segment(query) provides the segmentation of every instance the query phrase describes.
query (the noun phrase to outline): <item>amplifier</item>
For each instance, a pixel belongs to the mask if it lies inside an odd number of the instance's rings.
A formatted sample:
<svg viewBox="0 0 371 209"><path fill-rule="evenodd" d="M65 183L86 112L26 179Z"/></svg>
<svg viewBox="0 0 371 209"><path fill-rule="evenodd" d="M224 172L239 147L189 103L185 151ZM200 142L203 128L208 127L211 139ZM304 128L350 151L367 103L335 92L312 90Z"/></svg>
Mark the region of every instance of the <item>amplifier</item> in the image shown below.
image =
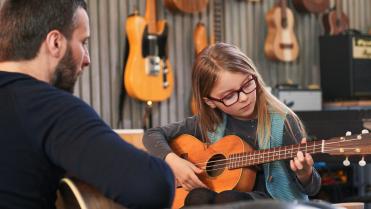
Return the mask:
<svg viewBox="0 0 371 209"><path fill-rule="evenodd" d="M355 35L346 34L348 35L326 36L320 36L320 63L321 87L324 100L337 100L358 99L371 98L371 35Z"/></svg>
<svg viewBox="0 0 371 209"><path fill-rule="evenodd" d="M278 99L294 111L317 111L322 110L322 94L320 90L299 89L293 90L295 89L276 89L274 93Z"/></svg>

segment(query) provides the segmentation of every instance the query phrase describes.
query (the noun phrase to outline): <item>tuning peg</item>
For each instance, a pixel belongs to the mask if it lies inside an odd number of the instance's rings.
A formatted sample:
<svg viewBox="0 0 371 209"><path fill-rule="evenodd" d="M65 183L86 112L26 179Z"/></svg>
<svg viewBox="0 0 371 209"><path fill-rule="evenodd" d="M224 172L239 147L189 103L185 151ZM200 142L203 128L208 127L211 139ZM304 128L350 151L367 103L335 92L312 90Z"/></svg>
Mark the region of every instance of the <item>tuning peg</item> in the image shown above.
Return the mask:
<svg viewBox="0 0 371 209"><path fill-rule="evenodd" d="M344 167L345 166L349 166L350 164L350 160L349 162L348 155L344 161L343 162Z"/></svg>
<svg viewBox="0 0 371 209"><path fill-rule="evenodd" d="M363 167L364 166L366 165L366 161L364 160L364 156L361 157L363 158L359 161L359 165Z"/></svg>
<svg viewBox="0 0 371 209"><path fill-rule="evenodd" d="M361 133L364 134L368 134L370 132L366 129L363 129Z"/></svg>
<svg viewBox="0 0 371 209"><path fill-rule="evenodd" d="M351 131L347 131L345 135L347 136L351 136L352 135Z"/></svg>

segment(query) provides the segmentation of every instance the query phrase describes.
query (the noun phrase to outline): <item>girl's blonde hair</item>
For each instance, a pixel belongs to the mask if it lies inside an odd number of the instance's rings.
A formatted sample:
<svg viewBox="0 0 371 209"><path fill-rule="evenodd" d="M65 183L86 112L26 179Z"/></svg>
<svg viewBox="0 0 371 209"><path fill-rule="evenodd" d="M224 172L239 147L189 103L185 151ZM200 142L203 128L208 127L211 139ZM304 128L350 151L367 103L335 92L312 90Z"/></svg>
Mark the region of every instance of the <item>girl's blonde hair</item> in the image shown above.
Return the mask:
<svg viewBox="0 0 371 209"><path fill-rule="evenodd" d="M283 116L290 114L299 128L303 136L306 136L303 124L294 112L274 96L265 88L266 86L262 78L251 59L241 52L240 49L233 45L225 43L217 43L206 48L198 54L194 63L192 73L192 90L195 103L196 114L199 118L198 124L202 131L203 141L208 142L207 132L213 132L218 125L222 122L222 113L219 109L210 107L205 103L203 98L208 97L220 73L224 71L228 71L238 73L250 74L256 78L257 86L256 93L257 97L254 112L257 116L258 121L257 126L257 139L261 140L259 144L269 143L263 139L270 139L271 131L271 121L270 112L277 112ZM291 135L295 138L290 124L285 120L286 126L289 130Z"/></svg>

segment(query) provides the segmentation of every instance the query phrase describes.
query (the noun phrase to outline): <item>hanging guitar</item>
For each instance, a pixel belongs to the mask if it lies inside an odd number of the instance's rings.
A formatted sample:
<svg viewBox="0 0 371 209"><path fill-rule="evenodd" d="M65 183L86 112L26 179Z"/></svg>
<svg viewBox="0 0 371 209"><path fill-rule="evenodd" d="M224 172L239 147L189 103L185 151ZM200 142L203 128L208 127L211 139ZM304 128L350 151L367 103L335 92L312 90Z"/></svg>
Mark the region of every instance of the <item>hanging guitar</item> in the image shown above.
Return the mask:
<svg viewBox="0 0 371 209"><path fill-rule="evenodd" d="M215 43L224 41L224 12L223 1L221 0L214 0L210 1L211 8L213 9L212 14L213 12L210 28L211 35L210 33L209 42L208 39L207 30L205 24L204 24L200 22L197 24L193 34L194 46L196 55L199 53L210 44L215 44ZM194 98L192 98L191 103L191 110L193 114L197 114L197 108L195 103Z"/></svg>
<svg viewBox="0 0 371 209"><path fill-rule="evenodd" d="M344 155L346 158L343 163L346 166L350 165L350 161L348 160L348 156L355 155L362 155L362 160L358 163L363 167L366 163L364 159L364 155L371 154L371 136L366 129L362 134L356 135L347 134L348 136L316 141L308 142L304 144L298 144L261 150L255 150L241 139L234 135L226 136L208 147L198 139L190 135L182 135L170 142L170 146L175 154L191 162L204 171L202 174L198 175L201 181L211 189L217 192L228 190L251 191L255 183L256 171L250 167L257 165L280 160L291 159L295 157L298 151L313 154L322 153L332 155ZM183 206L185 198L189 192L179 186L176 190L175 197L172 208L179 208Z"/></svg>
<svg viewBox="0 0 371 209"><path fill-rule="evenodd" d="M195 55L199 54L202 50L208 46L207 34L207 30L205 25L203 22L199 21L196 25L195 29L194 30L193 37L194 43Z"/></svg>
<svg viewBox="0 0 371 209"><path fill-rule="evenodd" d="M330 3L330 1L328 0L293 0L293 4L296 9L300 12L307 13L319 13L323 12L329 7Z"/></svg>
<svg viewBox="0 0 371 209"><path fill-rule="evenodd" d="M177 12L191 13L196 12L200 12L206 8L207 6L208 0L164 0L164 4L170 11Z"/></svg>
<svg viewBox="0 0 371 209"><path fill-rule="evenodd" d="M276 5L270 10L268 12L265 17L268 27L268 33L265 41L264 50L266 55L269 59L277 61L290 62L296 60L298 56L299 52L299 48L297 40L293 30L294 24L294 17L292 11L287 6L287 0L279 0L278 5Z"/></svg>
<svg viewBox="0 0 371 209"><path fill-rule="evenodd" d="M342 10L342 5L340 0L336 0L335 10L333 10L323 15L323 23L325 31L326 34L333 35L337 35L344 32L345 31L349 28L349 20Z"/></svg>
<svg viewBox="0 0 371 209"><path fill-rule="evenodd" d="M129 96L142 101L150 101L154 102L166 100L172 93L174 85L173 74L167 53L167 47L168 27L165 20L156 21L156 0L147 0L146 5L146 10L144 18L135 13L127 18L126 24L126 28L129 45L129 54L125 69L124 80L126 90Z"/></svg>

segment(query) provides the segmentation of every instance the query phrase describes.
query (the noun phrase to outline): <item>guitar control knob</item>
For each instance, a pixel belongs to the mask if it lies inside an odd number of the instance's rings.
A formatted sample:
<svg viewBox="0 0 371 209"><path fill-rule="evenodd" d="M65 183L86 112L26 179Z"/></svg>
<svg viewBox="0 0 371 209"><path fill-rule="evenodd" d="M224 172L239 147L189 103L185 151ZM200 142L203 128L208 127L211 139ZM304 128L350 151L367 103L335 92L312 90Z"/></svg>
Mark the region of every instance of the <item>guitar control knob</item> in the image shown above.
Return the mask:
<svg viewBox="0 0 371 209"><path fill-rule="evenodd" d="M352 132L351 134L351 131L347 131L345 135L347 136L351 136Z"/></svg>
<svg viewBox="0 0 371 209"><path fill-rule="evenodd" d="M366 161L364 159L364 155L360 161L359 160L359 165L363 167L364 166L366 165Z"/></svg>
<svg viewBox="0 0 371 209"><path fill-rule="evenodd" d="M350 162L347 156L346 158L343 162L344 167L345 166L349 166L350 164Z"/></svg>
<svg viewBox="0 0 371 209"><path fill-rule="evenodd" d="M361 133L364 134L368 134L370 132L366 129L363 129Z"/></svg>

